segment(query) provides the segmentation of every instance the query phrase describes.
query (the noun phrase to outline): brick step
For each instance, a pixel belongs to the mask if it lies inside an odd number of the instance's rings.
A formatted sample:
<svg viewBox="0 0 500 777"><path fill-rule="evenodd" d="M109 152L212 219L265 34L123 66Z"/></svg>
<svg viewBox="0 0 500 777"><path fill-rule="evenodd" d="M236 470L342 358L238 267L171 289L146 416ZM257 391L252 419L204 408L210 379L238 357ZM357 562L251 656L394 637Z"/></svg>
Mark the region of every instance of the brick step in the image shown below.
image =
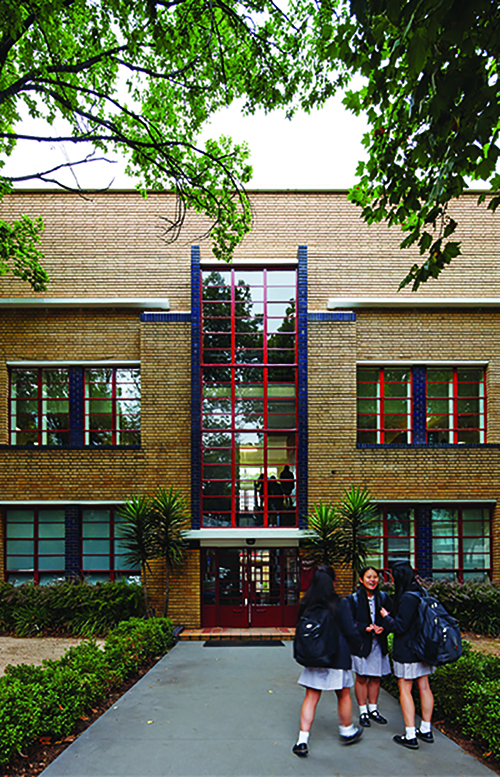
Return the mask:
<svg viewBox="0 0 500 777"><path fill-rule="evenodd" d="M288 641L293 640L295 629L286 627L275 627L243 629L220 627L206 628L184 628L179 632L178 637L182 641L230 640L237 641L246 641L277 640Z"/></svg>

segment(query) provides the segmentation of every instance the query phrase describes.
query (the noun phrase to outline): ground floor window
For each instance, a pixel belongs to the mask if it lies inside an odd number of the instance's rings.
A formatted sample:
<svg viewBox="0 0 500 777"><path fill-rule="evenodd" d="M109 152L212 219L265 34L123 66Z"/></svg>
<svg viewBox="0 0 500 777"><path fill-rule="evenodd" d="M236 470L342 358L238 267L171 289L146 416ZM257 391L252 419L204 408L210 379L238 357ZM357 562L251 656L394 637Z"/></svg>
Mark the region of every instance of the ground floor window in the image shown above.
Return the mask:
<svg viewBox="0 0 500 777"><path fill-rule="evenodd" d="M462 581L488 579L491 575L491 518L489 508L479 505L431 505L418 503L412 506L386 505L380 507L379 518L373 527L369 537L371 546L368 562L381 570L389 570L392 560L405 558L424 577Z"/></svg>
<svg viewBox="0 0 500 777"><path fill-rule="evenodd" d="M432 508L432 556L433 578L455 579L460 581L484 579L488 577L491 570L490 547L490 517L489 510L481 507L443 507Z"/></svg>
<svg viewBox="0 0 500 777"><path fill-rule="evenodd" d="M17 585L27 582L48 583L65 579L65 509L7 509L6 514L6 566L7 580Z"/></svg>
<svg viewBox="0 0 500 777"><path fill-rule="evenodd" d="M126 552L120 538L120 525L122 521L115 507L79 508L62 506L55 508L8 508L5 513L5 559L6 579L17 586L30 581L36 584L52 583L70 578L79 578L91 583L100 581L124 579L130 582L140 582L140 569L129 567L126 558Z"/></svg>
<svg viewBox="0 0 500 777"><path fill-rule="evenodd" d="M374 525L370 536L371 542L371 551L369 557L369 563L374 565L378 569L388 569L390 561L396 559L404 559L409 561L412 566L416 567L416 535L415 508L391 506L381 508L378 522Z"/></svg>
<svg viewBox="0 0 500 777"><path fill-rule="evenodd" d="M140 570L130 568L126 561L126 552L120 541L120 525L122 521L116 510L100 508L96 509L82 509L81 514L81 543L82 575L87 582L95 582L107 580L127 579L140 581Z"/></svg>
<svg viewBox="0 0 500 777"><path fill-rule="evenodd" d="M205 548L202 553L202 621L204 626L218 625L239 628L281 626L295 626L299 602L300 580L300 566L297 548L273 548L257 549L229 547Z"/></svg>

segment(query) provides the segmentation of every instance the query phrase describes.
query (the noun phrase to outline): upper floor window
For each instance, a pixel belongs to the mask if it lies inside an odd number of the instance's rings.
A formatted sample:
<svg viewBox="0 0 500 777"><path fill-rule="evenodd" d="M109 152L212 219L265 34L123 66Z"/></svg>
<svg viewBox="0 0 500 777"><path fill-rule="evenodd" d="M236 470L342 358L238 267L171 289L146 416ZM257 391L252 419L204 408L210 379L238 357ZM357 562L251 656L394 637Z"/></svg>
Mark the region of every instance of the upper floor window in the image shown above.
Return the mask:
<svg viewBox="0 0 500 777"><path fill-rule="evenodd" d="M399 368L375 367L375 368L358 368L357 384L358 442L363 443L412 443L412 373L410 368Z"/></svg>
<svg viewBox="0 0 500 777"><path fill-rule="evenodd" d="M426 393L426 419L427 443L484 443L486 431L485 420L485 373L483 369L456 368L427 368Z"/></svg>
<svg viewBox="0 0 500 777"><path fill-rule="evenodd" d="M85 444L97 446L102 445L124 445L140 443L140 369L107 368L85 368Z"/></svg>
<svg viewBox="0 0 500 777"><path fill-rule="evenodd" d="M10 416L11 444L24 445L51 445L58 446L70 444L69 398L70 394L68 369L48 368L34 368L32 369L15 369L11 371L11 391Z"/></svg>
<svg viewBox="0 0 500 777"><path fill-rule="evenodd" d="M448 366L369 367L359 366L357 372L357 442L361 444L480 444L486 442L486 406L485 371L484 367Z"/></svg>
<svg viewBox="0 0 500 777"><path fill-rule="evenodd" d="M10 374L10 441L12 445L37 446L123 446L140 444L141 385L139 367L84 367L75 365L71 367L44 367L12 368Z"/></svg>

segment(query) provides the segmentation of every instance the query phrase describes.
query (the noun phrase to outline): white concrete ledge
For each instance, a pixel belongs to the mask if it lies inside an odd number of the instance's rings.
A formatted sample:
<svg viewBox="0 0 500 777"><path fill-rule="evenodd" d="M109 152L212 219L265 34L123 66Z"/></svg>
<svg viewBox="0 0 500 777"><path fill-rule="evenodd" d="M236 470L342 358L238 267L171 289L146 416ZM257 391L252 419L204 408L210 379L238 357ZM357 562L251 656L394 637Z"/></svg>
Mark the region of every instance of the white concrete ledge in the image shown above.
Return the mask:
<svg viewBox="0 0 500 777"><path fill-rule="evenodd" d="M165 310L170 310L170 305L169 300L165 298L105 297L82 297L60 298L35 297L31 298L0 298L0 307L7 308L64 308L69 307L92 308L133 308Z"/></svg>
<svg viewBox="0 0 500 777"><path fill-rule="evenodd" d="M270 543L274 546L297 546L300 538L304 535L302 530L295 528L270 528L242 527L240 528L205 528L186 532L186 539L191 540L199 540L202 546L233 546L237 545L259 547L265 547Z"/></svg>
<svg viewBox="0 0 500 777"><path fill-rule="evenodd" d="M414 295L410 297L395 296L391 297L363 297L355 298L351 297L329 298L327 305L328 310L359 308L403 308L426 307L437 308L468 307L500 307L500 298L478 297L421 297Z"/></svg>

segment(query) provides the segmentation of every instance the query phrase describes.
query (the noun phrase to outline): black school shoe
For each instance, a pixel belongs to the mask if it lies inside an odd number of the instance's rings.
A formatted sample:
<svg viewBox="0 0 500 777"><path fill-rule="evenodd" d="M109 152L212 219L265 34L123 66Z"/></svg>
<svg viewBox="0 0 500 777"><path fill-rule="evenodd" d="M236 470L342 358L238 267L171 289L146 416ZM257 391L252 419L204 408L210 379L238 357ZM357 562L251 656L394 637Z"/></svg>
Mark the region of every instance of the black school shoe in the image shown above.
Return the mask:
<svg viewBox="0 0 500 777"><path fill-rule="evenodd" d="M380 714L378 710L375 710L368 713L370 718L371 719L380 724L386 724L388 723L387 719Z"/></svg>
<svg viewBox="0 0 500 777"><path fill-rule="evenodd" d="M406 736L394 735L393 737L393 741L398 744L410 749L414 750L419 749L418 741L416 737L411 739L406 738Z"/></svg>
<svg viewBox="0 0 500 777"><path fill-rule="evenodd" d="M429 743L433 743L434 739L433 735L431 731L425 733L421 732L417 727L416 732L416 736L423 741Z"/></svg>
<svg viewBox="0 0 500 777"><path fill-rule="evenodd" d="M292 752L298 756L301 757L307 757L308 755L308 747L306 743L303 743L299 744L295 744L292 748Z"/></svg>
<svg viewBox="0 0 500 777"><path fill-rule="evenodd" d="M369 727L371 726L370 717L367 713L362 713L359 718L359 723L361 727Z"/></svg>
<svg viewBox="0 0 500 777"><path fill-rule="evenodd" d="M358 742L361 737L363 733L363 729L359 726L354 733L355 734L344 736L346 735L340 735L340 740L343 745L350 745Z"/></svg>

